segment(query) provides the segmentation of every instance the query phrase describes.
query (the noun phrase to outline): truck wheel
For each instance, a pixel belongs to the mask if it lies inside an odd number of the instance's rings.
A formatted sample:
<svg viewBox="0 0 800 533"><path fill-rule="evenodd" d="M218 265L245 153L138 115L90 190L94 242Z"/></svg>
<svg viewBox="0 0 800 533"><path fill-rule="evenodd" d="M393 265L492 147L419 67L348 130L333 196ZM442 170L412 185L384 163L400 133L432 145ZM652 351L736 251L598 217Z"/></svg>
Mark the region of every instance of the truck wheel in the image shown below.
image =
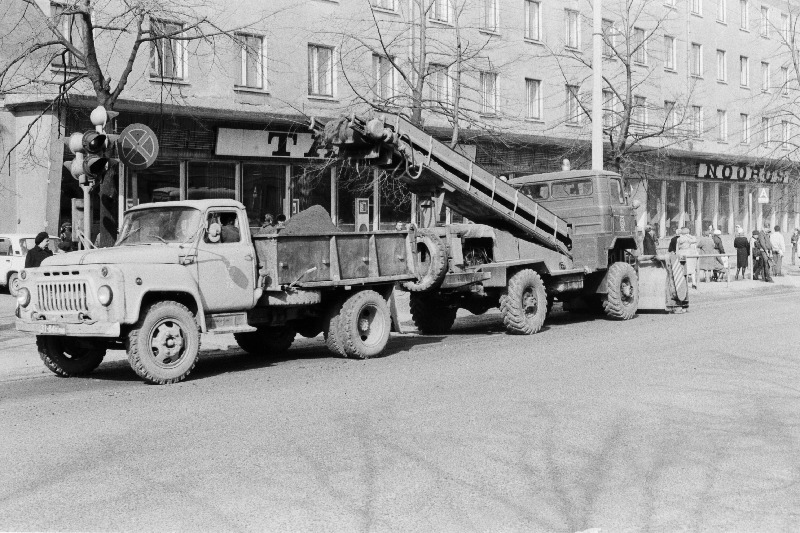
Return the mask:
<svg viewBox="0 0 800 533"><path fill-rule="evenodd" d="M340 338L339 324L339 320L342 307L340 303L336 303L329 311L327 315L323 332L324 337L328 350L334 354L343 357L348 357L343 344Z"/></svg>
<svg viewBox="0 0 800 533"><path fill-rule="evenodd" d="M380 354L387 344L391 326L391 320L390 311L386 302L376 291L366 290L355 294L345 301L339 314L335 321L335 336L341 344L346 355L353 358L364 359Z"/></svg>
<svg viewBox="0 0 800 533"><path fill-rule="evenodd" d="M240 347L246 352L251 355L260 356L271 356L283 354L289 349L294 340L296 333L291 327L285 326L279 326L275 327L262 327L254 332L235 333L234 337Z"/></svg>
<svg viewBox="0 0 800 533"><path fill-rule="evenodd" d="M447 333L451 328L456 318L457 308L447 306L445 302L435 296L431 295L412 293L410 296L410 310L414 324L422 335L434 335Z"/></svg>
<svg viewBox="0 0 800 533"><path fill-rule="evenodd" d="M76 337L43 336L36 336L37 348L40 356L46 367L55 374L61 377L72 377L85 375L96 369L102 361L106 353L106 347L91 339Z"/></svg>
<svg viewBox="0 0 800 533"><path fill-rule="evenodd" d="M189 309L180 303L172 301L164 301L153 304L145 311L128 334L126 348L130 364L136 373L146 381L157 384L167 384L179 382L187 377L196 364L200 346L200 332L196 319Z"/></svg>
<svg viewBox="0 0 800 533"><path fill-rule="evenodd" d="M403 287L410 292L423 292L432 290L438 288L444 280L448 269L448 259L446 247L443 241L437 234L430 230L426 229L421 229L418 235L421 241L417 246L421 249L421 260L417 263L420 270L418 274L418 280L403 282Z"/></svg>
<svg viewBox="0 0 800 533"><path fill-rule="evenodd" d="M18 273L14 272L14 273L9 274L7 282L8 291L11 296L16 297L19 291L21 282L19 278Z"/></svg>
<svg viewBox="0 0 800 533"><path fill-rule="evenodd" d="M607 295L603 303L604 311L608 317L624 320L634 318L638 307L639 293L638 278L634 269L629 263L617 262L611 265L607 274Z"/></svg>
<svg viewBox="0 0 800 533"><path fill-rule="evenodd" d="M543 325L547 312L547 299L545 287L539 274L529 268L518 272L512 276L508 283L508 287L500 299L500 309L505 326L510 333L531 335L539 331Z"/></svg>

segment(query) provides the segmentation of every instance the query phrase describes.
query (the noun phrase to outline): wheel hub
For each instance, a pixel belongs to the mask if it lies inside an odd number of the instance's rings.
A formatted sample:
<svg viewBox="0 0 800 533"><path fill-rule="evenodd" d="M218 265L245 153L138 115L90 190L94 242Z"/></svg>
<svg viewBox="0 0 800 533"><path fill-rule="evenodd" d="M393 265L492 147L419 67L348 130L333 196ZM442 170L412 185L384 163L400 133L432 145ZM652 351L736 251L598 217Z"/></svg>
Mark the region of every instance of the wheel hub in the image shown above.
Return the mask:
<svg viewBox="0 0 800 533"><path fill-rule="evenodd" d="M627 278L622 281L620 289L621 289L621 294L624 300L627 302L631 301L633 296L633 286Z"/></svg>
<svg viewBox="0 0 800 533"><path fill-rule="evenodd" d="M169 364L173 363L180 358L182 350L184 346L184 337L180 327L175 322L169 321L165 321L158 325L153 332L150 343L153 355L157 362L161 364Z"/></svg>
<svg viewBox="0 0 800 533"><path fill-rule="evenodd" d="M523 293L522 304L525 315L529 317L537 315L538 309L538 301L532 289L528 289Z"/></svg>

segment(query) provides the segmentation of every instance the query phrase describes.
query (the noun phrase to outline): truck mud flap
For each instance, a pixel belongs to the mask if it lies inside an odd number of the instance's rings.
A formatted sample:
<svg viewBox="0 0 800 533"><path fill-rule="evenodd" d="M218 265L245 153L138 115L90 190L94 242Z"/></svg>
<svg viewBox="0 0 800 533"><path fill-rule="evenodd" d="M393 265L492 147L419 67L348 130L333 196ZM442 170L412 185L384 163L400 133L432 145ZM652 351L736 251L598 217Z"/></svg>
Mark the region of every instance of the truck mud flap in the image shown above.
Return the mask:
<svg viewBox="0 0 800 533"><path fill-rule="evenodd" d="M688 307L688 286L684 267L675 256L640 256L637 260L637 264L639 283L639 302L638 309L645 311L667 311L675 309Z"/></svg>

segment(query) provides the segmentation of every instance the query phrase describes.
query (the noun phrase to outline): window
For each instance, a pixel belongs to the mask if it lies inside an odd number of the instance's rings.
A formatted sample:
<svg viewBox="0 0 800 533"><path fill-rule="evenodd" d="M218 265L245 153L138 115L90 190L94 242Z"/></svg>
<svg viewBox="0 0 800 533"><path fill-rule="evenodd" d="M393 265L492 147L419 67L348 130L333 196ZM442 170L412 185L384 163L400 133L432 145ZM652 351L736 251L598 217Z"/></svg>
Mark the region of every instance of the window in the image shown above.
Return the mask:
<svg viewBox="0 0 800 533"><path fill-rule="evenodd" d="M396 96L396 71L390 59L381 55L373 54L372 59L372 68L375 87L374 91L376 98L384 100L390 100Z"/></svg>
<svg viewBox="0 0 800 533"><path fill-rule="evenodd" d="M749 58L745 56L740 56L740 85L743 87L749 87Z"/></svg>
<svg viewBox="0 0 800 533"><path fill-rule="evenodd" d="M718 134L718 141L723 142L727 142L728 138L727 110L717 110Z"/></svg>
<svg viewBox="0 0 800 533"><path fill-rule="evenodd" d="M771 141L771 126L769 118L764 117L761 122L762 134L762 143L766 145Z"/></svg>
<svg viewBox="0 0 800 533"><path fill-rule="evenodd" d="M769 8L763 5L760 10L760 34L762 37L769 38Z"/></svg>
<svg viewBox="0 0 800 533"><path fill-rule="evenodd" d="M691 43L690 72L692 76L702 77L703 72L702 51L702 45L697 43Z"/></svg>
<svg viewBox="0 0 800 533"><path fill-rule="evenodd" d="M789 42L790 22L790 15L782 13L780 19L781 17L781 24L780 28L781 36L784 41L788 43Z"/></svg>
<svg viewBox="0 0 800 533"><path fill-rule="evenodd" d="M593 192L592 179L585 179L583 180L575 180L563 182L557 182L552 184L552 198L566 198L572 196L584 196L591 195Z"/></svg>
<svg viewBox="0 0 800 533"><path fill-rule="evenodd" d="M541 40L541 6L540 2L532 0L525 0L525 37L528 39L537 41Z"/></svg>
<svg viewBox="0 0 800 533"><path fill-rule="evenodd" d="M642 64L646 64L647 60L647 56L645 36L645 30L640 28L634 28L633 39L633 61Z"/></svg>
<svg viewBox="0 0 800 533"><path fill-rule="evenodd" d="M526 195L535 200L545 200L549 198L549 188L548 184L544 183L545 184L531 184L525 185L521 187L521 191Z"/></svg>
<svg viewBox="0 0 800 533"><path fill-rule="evenodd" d="M308 94L315 96L334 96L333 48L324 46L314 45L309 45L308 50Z"/></svg>
<svg viewBox="0 0 800 533"><path fill-rule="evenodd" d="M579 87L575 85L566 85L566 122L573 125L578 124L580 116Z"/></svg>
<svg viewBox="0 0 800 533"><path fill-rule="evenodd" d="M565 47L577 49L580 45L580 37L579 39L580 25L579 12L572 10L565 10L566 22L566 34Z"/></svg>
<svg viewBox="0 0 800 533"><path fill-rule="evenodd" d="M608 129L613 128L616 126L617 99L612 91L608 90L602 90L603 112L603 126Z"/></svg>
<svg viewBox="0 0 800 533"><path fill-rule="evenodd" d="M781 129L782 133L782 137L781 142L784 149L789 149L789 143L791 139L791 122L784 120L782 123L782 127Z"/></svg>
<svg viewBox="0 0 800 533"><path fill-rule="evenodd" d="M647 102L645 97L641 96L634 96L633 102L632 127L640 131L644 130L647 124Z"/></svg>
<svg viewBox="0 0 800 533"><path fill-rule="evenodd" d="M676 70L677 56L677 52L676 41L673 36L665 36L664 40L665 58L665 69L670 70Z"/></svg>
<svg viewBox="0 0 800 533"><path fill-rule="evenodd" d="M434 64L429 64L428 82L431 89L431 96L434 101L443 105L448 105L452 104L451 97L451 83L449 75L449 70L446 65Z"/></svg>
<svg viewBox="0 0 800 533"><path fill-rule="evenodd" d="M697 15L702 15L702 0L690 0L690 5L691 13Z"/></svg>
<svg viewBox="0 0 800 533"><path fill-rule="evenodd" d="M727 23L727 0L717 0L717 21L723 23Z"/></svg>
<svg viewBox="0 0 800 533"><path fill-rule="evenodd" d="M664 128L668 133L673 133L669 130L672 130L677 127L678 123L678 118L676 112L676 101L664 101L664 111L665 115Z"/></svg>
<svg viewBox="0 0 800 533"><path fill-rule="evenodd" d="M762 92L769 92L771 83L770 74L770 66L768 62L761 62L761 88Z"/></svg>
<svg viewBox="0 0 800 533"><path fill-rule="evenodd" d="M376 8L392 11L396 11L395 0L371 0L371 5Z"/></svg>
<svg viewBox="0 0 800 533"><path fill-rule="evenodd" d="M744 144L750 144L750 120L748 114L740 114L741 143Z"/></svg>
<svg viewBox="0 0 800 533"><path fill-rule="evenodd" d="M692 106L691 111L691 132L694 136L699 137L703 134L703 111L702 106Z"/></svg>
<svg viewBox="0 0 800 533"><path fill-rule="evenodd" d="M606 57L612 57L614 54L614 49L616 45L616 29L613 21L606 19L602 19L603 45L603 55Z"/></svg>
<svg viewBox="0 0 800 533"><path fill-rule="evenodd" d="M498 0L483 0L483 13L481 29L492 32L498 32L498 6L497 4Z"/></svg>
<svg viewBox="0 0 800 533"><path fill-rule="evenodd" d="M450 23L450 0L433 0L430 6L429 13L429 18L434 21L446 23Z"/></svg>
<svg viewBox="0 0 800 533"><path fill-rule="evenodd" d="M84 50L84 39L85 27L77 14L65 14L67 6L60 4L52 3L50 7L52 16L55 24L67 40L79 50ZM83 69L84 65L70 52L66 52L54 58L52 65L56 67L62 67Z"/></svg>
<svg viewBox="0 0 800 533"><path fill-rule="evenodd" d="M154 19L151 19L151 33L158 38L151 42L150 55L150 72L151 76L181 80L186 79L186 52L184 41L174 38L182 33L184 28L182 24Z"/></svg>
<svg viewBox="0 0 800 533"><path fill-rule="evenodd" d="M740 28L744 30L748 30L749 26L749 0L740 0Z"/></svg>
<svg viewBox="0 0 800 533"><path fill-rule="evenodd" d="M542 120L542 106L541 81L533 79L526 79L527 105L527 118L531 119Z"/></svg>
<svg viewBox="0 0 800 533"><path fill-rule="evenodd" d="M265 88L263 67L265 62L265 57L264 38L260 36L241 34L236 34L236 41L238 45L238 61L236 61L236 77L235 86L259 89Z"/></svg>
<svg viewBox="0 0 800 533"><path fill-rule="evenodd" d="M723 82L727 82L726 52L723 50L717 50L717 80Z"/></svg>
<svg viewBox="0 0 800 533"><path fill-rule="evenodd" d="M481 90L481 108L483 114L496 114L497 110L497 74L490 72L480 72Z"/></svg>
<svg viewBox="0 0 800 533"><path fill-rule="evenodd" d="M789 81L789 71L788 67L781 67L781 94L785 96L789 95L789 87L788 89Z"/></svg>

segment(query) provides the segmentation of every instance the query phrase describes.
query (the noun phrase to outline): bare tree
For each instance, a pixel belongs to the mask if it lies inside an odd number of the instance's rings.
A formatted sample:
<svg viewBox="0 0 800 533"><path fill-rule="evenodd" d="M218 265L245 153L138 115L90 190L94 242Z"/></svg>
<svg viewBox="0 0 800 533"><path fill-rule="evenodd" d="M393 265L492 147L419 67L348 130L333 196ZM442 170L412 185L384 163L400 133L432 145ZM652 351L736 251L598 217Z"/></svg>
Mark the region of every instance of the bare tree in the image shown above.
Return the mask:
<svg viewBox="0 0 800 533"><path fill-rule="evenodd" d="M0 44L5 52L0 60L0 96L21 93L47 98L50 102L39 117L56 111L72 94L91 95L98 105L112 111L125 90L139 79L164 80L162 93L173 91L169 82L180 77L187 60L187 47L206 48L213 54L219 42L232 40L240 47L245 45L236 33L261 25L280 10L275 9L268 13L248 13L230 18L241 21L235 24L218 22L225 19L218 3L187 0L160 2L153 0L128 0L121 2L102 2L94 0L66 0L52 4L35 0L21 0L8 3L5 20L10 31L1 33ZM101 245L112 245L117 231L115 168L110 168L100 182L101 212ZM12 153L30 137L34 123L5 151L0 168L4 166ZM52 5L53 13L44 13L42 6Z"/></svg>

